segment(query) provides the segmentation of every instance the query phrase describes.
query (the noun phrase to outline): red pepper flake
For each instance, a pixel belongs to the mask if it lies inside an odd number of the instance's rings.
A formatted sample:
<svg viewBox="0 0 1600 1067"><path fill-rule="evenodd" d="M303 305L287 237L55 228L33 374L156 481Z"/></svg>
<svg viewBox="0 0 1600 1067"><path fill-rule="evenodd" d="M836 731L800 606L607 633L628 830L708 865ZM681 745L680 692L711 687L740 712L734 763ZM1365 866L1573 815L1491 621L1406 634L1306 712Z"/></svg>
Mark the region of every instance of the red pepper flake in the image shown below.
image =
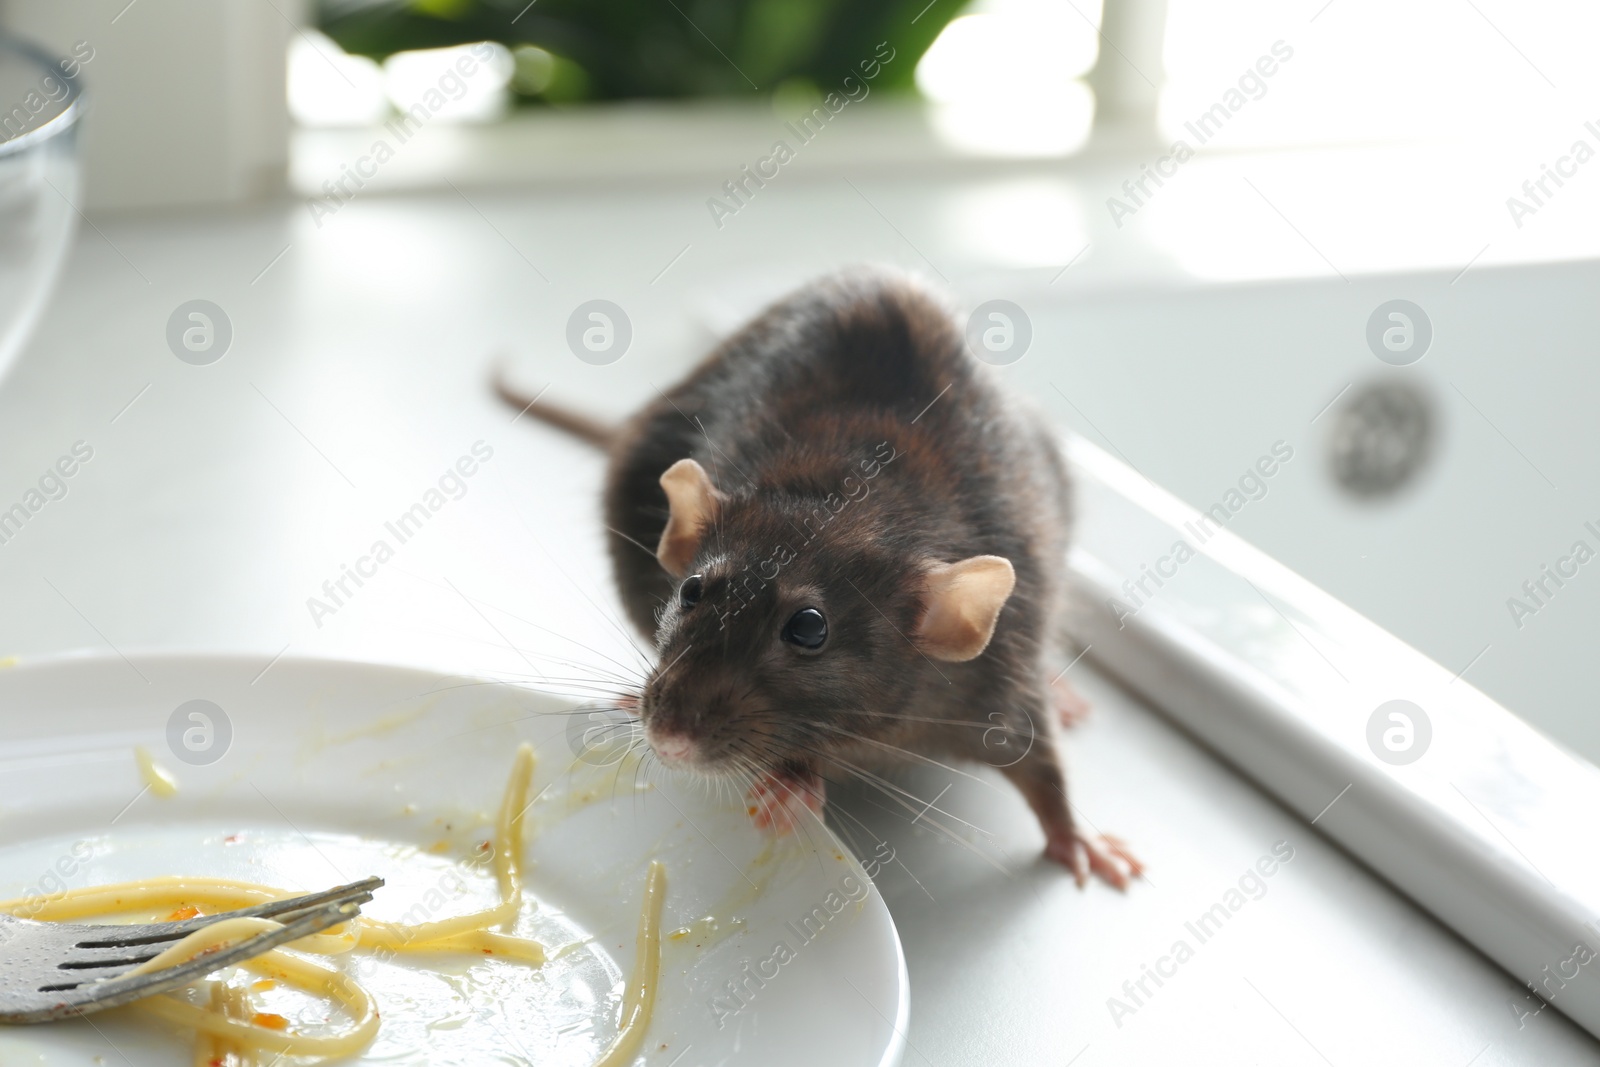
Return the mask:
<svg viewBox="0 0 1600 1067"><path fill-rule="evenodd" d="M199 909L193 905L185 904L171 912L167 918L168 921L181 921L197 917L201 914Z"/></svg>
<svg viewBox="0 0 1600 1067"><path fill-rule="evenodd" d="M276 1013L255 1013L252 1017L252 1024L263 1028L282 1031L288 1028L288 1019Z"/></svg>

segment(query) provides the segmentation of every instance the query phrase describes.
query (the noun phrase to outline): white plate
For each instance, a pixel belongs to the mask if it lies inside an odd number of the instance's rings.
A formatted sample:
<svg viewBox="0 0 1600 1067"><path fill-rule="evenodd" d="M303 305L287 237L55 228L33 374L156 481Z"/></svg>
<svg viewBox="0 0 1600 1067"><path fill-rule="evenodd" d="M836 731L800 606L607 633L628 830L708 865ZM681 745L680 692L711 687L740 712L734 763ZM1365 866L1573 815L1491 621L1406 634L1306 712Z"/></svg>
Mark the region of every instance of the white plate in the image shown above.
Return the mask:
<svg viewBox="0 0 1600 1067"><path fill-rule="evenodd" d="M636 766L595 766L573 759L566 702L505 685L386 666L284 658L264 673L259 659L171 656L65 658L0 669L0 897L164 874L218 875L308 891L378 873L389 881L365 911L382 919L443 918L495 902L493 874L471 864L474 844L488 839L517 742L531 741L540 755L528 853L537 903L518 929L554 948L592 938L536 970L497 960L451 960L445 974L373 961L356 962L382 1010L382 1028L360 1063L588 1065L614 1034L623 984L631 969L644 871L653 857L668 866L664 929L691 928L692 934L665 941L659 999L639 1062L659 1067L723 1064L893 1065L899 1061L908 1009L907 971L890 915L855 858L820 828L774 847L752 828L740 802L652 774L639 786ZM189 1040L128 1010L51 1026L0 1028L0 1064L185 1063ZM180 734L204 725L177 715L179 759L167 738L178 707L198 698L221 708L208 749L190 752ZM141 744L179 779L178 795L162 799L145 788L133 752Z"/></svg>

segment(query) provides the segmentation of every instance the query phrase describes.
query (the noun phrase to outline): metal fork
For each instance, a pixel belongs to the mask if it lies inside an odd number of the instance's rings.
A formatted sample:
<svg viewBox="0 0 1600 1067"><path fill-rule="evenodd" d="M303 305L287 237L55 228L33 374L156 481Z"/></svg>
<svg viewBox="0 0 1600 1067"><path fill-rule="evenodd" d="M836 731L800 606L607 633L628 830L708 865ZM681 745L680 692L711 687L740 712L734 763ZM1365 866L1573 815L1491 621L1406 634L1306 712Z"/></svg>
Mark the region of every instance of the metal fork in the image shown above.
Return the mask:
<svg viewBox="0 0 1600 1067"><path fill-rule="evenodd" d="M208 973L261 954L270 949L354 918L384 879L372 876L362 881L316 893L184 921L131 925L90 925L41 922L0 914L0 1023L36 1023L103 1010L185 985ZM265 917L285 925L178 965L128 978L121 975L154 957L182 937L221 920L241 917Z"/></svg>

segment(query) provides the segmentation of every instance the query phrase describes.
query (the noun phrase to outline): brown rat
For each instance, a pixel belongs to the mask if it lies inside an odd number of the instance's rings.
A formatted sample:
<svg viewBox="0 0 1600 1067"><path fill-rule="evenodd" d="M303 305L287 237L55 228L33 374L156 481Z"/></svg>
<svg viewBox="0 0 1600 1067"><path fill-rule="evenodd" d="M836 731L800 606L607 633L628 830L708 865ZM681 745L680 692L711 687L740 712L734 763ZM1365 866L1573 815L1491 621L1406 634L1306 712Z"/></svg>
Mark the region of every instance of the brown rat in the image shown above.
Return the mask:
<svg viewBox="0 0 1600 1067"><path fill-rule="evenodd" d="M1032 806L1046 835L1046 853L1084 881L1090 871L1120 887L1142 868L1118 841L1076 830L1053 726L1057 701L1050 682L1065 595L1064 570L1071 509L1067 472L1048 428L993 386L964 345L961 329L940 302L903 277L855 269L817 281L771 307L720 347L679 384L617 429L501 391L513 405L609 451L604 501L611 557L628 614L660 656L635 705L651 749L668 766L749 778L756 822L783 831L823 805L826 778L914 754L996 763Z"/></svg>

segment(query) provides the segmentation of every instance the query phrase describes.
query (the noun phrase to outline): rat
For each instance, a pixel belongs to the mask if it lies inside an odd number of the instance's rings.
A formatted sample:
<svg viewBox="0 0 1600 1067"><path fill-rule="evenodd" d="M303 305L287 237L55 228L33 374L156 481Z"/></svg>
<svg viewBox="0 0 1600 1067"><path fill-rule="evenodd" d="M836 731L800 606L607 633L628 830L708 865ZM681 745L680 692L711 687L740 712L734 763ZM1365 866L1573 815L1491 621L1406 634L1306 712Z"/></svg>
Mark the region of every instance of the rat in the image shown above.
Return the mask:
<svg viewBox="0 0 1600 1067"><path fill-rule="evenodd" d="M1121 889L1143 869L1121 840L1080 830L1068 801L1056 725L1084 709L1073 694L1052 684L1066 600L1065 562L1073 510L1067 468L1046 423L1000 390L965 346L962 330L942 300L910 278L882 269L855 268L816 280L770 307L718 347L681 382L617 427L496 387L509 404L607 451L603 505L616 581L630 619L659 655L642 689L624 701L657 759L667 767L745 779L756 825L782 834L825 807L827 780L897 760L953 758L995 765L1027 801L1045 834L1045 855L1069 868L1081 887L1091 873Z"/></svg>

